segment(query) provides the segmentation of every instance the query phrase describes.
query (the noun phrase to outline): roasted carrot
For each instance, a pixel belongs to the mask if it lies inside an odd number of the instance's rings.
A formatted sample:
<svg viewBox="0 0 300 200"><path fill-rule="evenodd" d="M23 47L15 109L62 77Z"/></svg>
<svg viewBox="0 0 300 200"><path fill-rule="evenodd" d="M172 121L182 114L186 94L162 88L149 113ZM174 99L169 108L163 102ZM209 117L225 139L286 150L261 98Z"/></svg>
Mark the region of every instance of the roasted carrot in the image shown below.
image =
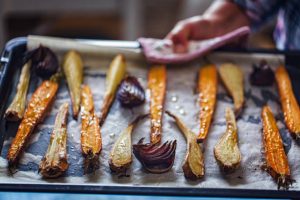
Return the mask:
<svg viewBox="0 0 300 200"><path fill-rule="evenodd" d="M55 178L61 175L67 170L69 165L67 159L67 127L68 107L69 107L68 103L64 103L59 109L58 113L56 117L53 131L50 138L50 143L49 145L46 153L40 164L39 171L42 175L43 177L50 178Z"/></svg>
<svg viewBox="0 0 300 200"><path fill-rule="evenodd" d="M166 90L166 85L167 77L166 66L162 65L155 65L150 68L148 76L148 87L150 90L150 109L151 127L151 131L150 140L152 144L159 143L161 140L162 124L162 113L164 109L164 102Z"/></svg>
<svg viewBox="0 0 300 200"><path fill-rule="evenodd" d="M81 121L82 125L81 132L81 143L82 153L85 158L85 162L84 166L85 168L85 172L92 170L93 171L98 168L99 164L99 157L102 147L102 142L100 130L99 119L96 115L94 109L94 104L91 90L88 85L83 85L81 95Z"/></svg>
<svg viewBox="0 0 300 200"><path fill-rule="evenodd" d="M5 118L10 121L18 121L22 119L25 111L26 103L27 91L29 86L30 78L30 73L31 61L27 61L29 62L25 63L22 69L19 81L17 88L17 91L13 100L9 107L7 109L5 113Z"/></svg>
<svg viewBox="0 0 300 200"><path fill-rule="evenodd" d="M62 67L68 84L70 96L71 96L73 115L74 118L77 119L79 113L80 107L80 101L81 97L80 92L81 86L83 79L83 62L80 55L75 51L69 51L65 56L64 58L63 67Z"/></svg>
<svg viewBox="0 0 300 200"><path fill-rule="evenodd" d="M287 189L292 182L290 170L287 157L285 153L282 140L278 129L276 123L275 119L269 106L264 106L261 114L263 126L263 141L265 154L266 164L266 169L269 174L275 179L278 185L278 189L282 187Z"/></svg>
<svg viewBox="0 0 300 200"><path fill-rule="evenodd" d="M215 108L216 102L217 88L218 84L217 71L216 66L212 64L209 64L204 66L200 68L198 78L199 76L198 83L199 96L200 112L200 132L198 136L198 141L201 142L207 137L212 120Z"/></svg>
<svg viewBox="0 0 300 200"><path fill-rule="evenodd" d="M46 80L39 86L33 94L29 102L23 118L19 126L15 137L11 145L7 155L7 159L10 166L15 165L20 154L24 148L26 143L33 131L36 126L42 121L45 116L48 109L50 109L51 105L55 98L58 89L58 85L57 81L51 80Z"/></svg>
<svg viewBox="0 0 300 200"><path fill-rule="evenodd" d="M290 132L296 136L296 138L300 138L300 110L299 105L294 95L292 85L288 74L284 66L279 66L276 71L275 76L278 88L282 108L286 125Z"/></svg>
<svg viewBox="0 0 300 200"><path fill-rule="evenodd" d="M108 114L110 108L115 98L116 93L118 87L125 75L126 71L126 62L125 58L121 53L114 58L109 67L106 78L106 90L104 96L103 105L102 103L101 109L100 126L102 126Z"/></svg>

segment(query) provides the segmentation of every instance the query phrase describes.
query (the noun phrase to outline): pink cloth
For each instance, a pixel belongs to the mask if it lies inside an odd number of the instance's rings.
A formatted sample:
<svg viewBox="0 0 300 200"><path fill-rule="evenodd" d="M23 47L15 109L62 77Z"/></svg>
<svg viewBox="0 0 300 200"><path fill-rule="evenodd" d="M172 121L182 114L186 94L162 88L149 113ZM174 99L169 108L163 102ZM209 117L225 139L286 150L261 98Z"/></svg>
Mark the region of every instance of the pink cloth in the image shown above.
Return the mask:
<svg viewBox="0 0 300 200"><path fill-rule="evenodd" d="M187 62L204 55L209 52L213 50L231 42L240 37L248 35L251 29L247 26L244 26L226 34L221 36L205 40L197 41L189 41L188 52L184 53L174 53L173 50L172 41L164 39L164 40L148 38L139 38L138 40L142 47L146 58L149 62L156 63L169 64L173 64Z"/></svg>

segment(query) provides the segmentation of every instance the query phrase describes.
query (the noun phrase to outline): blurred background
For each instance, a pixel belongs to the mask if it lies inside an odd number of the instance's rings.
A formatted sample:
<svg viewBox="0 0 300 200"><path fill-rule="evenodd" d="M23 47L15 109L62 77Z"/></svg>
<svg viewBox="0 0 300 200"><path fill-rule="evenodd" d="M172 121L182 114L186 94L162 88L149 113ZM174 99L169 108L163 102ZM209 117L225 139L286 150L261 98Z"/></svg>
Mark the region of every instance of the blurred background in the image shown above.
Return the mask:
<svg viewBox="0 0 300 200"><path fill-rule="evenodd" d="M102 39L121 40L134 40L141 36L147 37L162 38L171 30L178 20L201 14L207 9L213 0L47 0L0 0L0 49L4 46L5 42L13 38L30 34L55 36L77 38ZM262 42L256 42L250 44L258 44L264 47L272 47L271 30L264 31Z"/></svg>

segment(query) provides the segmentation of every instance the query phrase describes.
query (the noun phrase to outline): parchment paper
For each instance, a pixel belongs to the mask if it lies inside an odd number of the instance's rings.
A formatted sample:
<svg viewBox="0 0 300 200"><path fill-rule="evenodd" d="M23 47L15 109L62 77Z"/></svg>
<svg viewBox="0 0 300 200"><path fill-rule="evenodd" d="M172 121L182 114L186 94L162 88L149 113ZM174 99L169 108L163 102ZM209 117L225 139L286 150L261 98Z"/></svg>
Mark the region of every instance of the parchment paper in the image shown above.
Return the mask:
<svg viewBox="0 0 300 200"><path fill-rule="evenodd" d="M229 175L223 175L220 170L213 155L213 148L226 128L224 115L226 106L233 106L231 98L229 98L220 81L218 89L218 100L213 123L207 140L203 146L206 172L205 177L198 181L188 181L184 178L181 166L186 152L186 141L171 118L164 114L163 121L163 141L177 139L176 159L172 170L164 174L149 174L142 169L140 164L134 156L132 165L128 172L129 177L120 177L111 174L108 164L109 153L120 132L138 115L149 112L149 92L147 91L147 100L145 104L132 110L122 108L119 102L115 101L101 131L103 144L100 160L100 169L93 174L83 175L83 159L80 148L80 119L76 122L69 113L68 121L68 159L70 166L64 177L57 179L48 180L42 179L37 170L41 159L46 151L53 126L55 116L60 105L64 102L71 102L65 81L61 82L57 97L51 111L42 124L38 126L31 138L25 152L21 157L18 172L10 177L7 172L7 163L5 158L13 136L17 128L17 124L7 123L7 132L9 136L5 142L0 159L0 183L38 183L79 184L131 186L183 187L202 188L222 188L265 189L276 190L277 186L273 179L261 168L263 161L261 124L260 119L261 107L267 102L270 106L277 119L289 160L292 176L296 181L290 190L300 190L300 156L300 146L292 139L283 122L283 118L275 84L271 87L250 87L248 79L252 63L257 63L263 58L267 60L274 70L279 63L283 63L283 57L278 55L250 54L215 53L208 56L209 60L218 65L224 62L231 61L241 66L245 76L245 86L246 106L242 117L237 121L239 138L239 145L242 156L241 167L235 172ZM196 84L196 75L200 66L205 62L198 60L193 63L168 67L168 82L165 107L183 119L187 126L197 134L199 127L197 95L193 91ZM83 58L86 66L84 73L84 83L89 85L92 89L96 110L99 115L99 110L102 103L105 85L105 72L111 60L99 56L98 59ZM147 65L142 62L134 62L128 61L128 72L138 77L145 89L147 87ZM144 119L134 131L132 139L135 144L142 136L149 142L150 124L149 119ZM31 81L29 98L38 84L38 81Z"/></svg>

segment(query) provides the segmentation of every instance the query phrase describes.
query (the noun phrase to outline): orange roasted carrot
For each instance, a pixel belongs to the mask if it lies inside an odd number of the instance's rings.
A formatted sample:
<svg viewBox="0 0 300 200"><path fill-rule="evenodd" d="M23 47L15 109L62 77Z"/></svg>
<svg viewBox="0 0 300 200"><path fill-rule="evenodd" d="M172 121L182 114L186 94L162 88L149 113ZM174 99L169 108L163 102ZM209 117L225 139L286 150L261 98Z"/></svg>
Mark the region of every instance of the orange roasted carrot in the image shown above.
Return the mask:
<svg viewBox="0 0 300 200"><path fill-rule="evenodd" d="M278 185L278 189L282 187L287 189L291 183L291 175L287 157L285 153L282 140L278 129L276 123L275 119L269 106L264 106L261 114L263 126L263 139L265 155L266 163L266 169L269 174L277 181Z"/></svg>
<svg viewBox="0 0 300 200"><path fill-rule="evenodd" d="M277 84L281 102L283 112L286 125L290 132L294 134L298 138L300 138L300 109L297 101L294 95L292 85L288 74L284 66L279 66L276 71L275 76Z"/></svg>
<svg viewBox="0 0 300 200"><path fill-rule="evenodd" d="M59 84L54 80L46 80L39 86L33 94L29 102L23 118L20 124L16 135L11 145L7 155L7 159L10 166L12 166L16 164L18 158L31 134L36 126L42 121L55 98L58 88Z"/></svg>
<svg viewBox="0 0 300 200"><path fill-rule="evenodd" d="M218 83L217 72L216 66L213 64L209 64L200 68L199 72L198 87L199 93L200 115L200 131L198 137L198 141L201 142L207 137L212 120L215 108L216 103L217 87Z"/></svg>
<svg viewBox="0 0 300 200"><path fill-rule="evenodd" d="M155 65L150 68L148 76L148 87L150 90L150 107L151 127L151 131L150 140L152 144L159 143L161 140L162 124L162 114L164 106L164 102L166 90L166 81L167 77L166 66L164 65Z"/></svg>
<svg viewBox="0 0 300 200"><path fill-rule="evenodd" d="M88 85L84 85L82 86L81 97L81 121L82 125L81 132L81 143L82 153L85 158L85 172L86 172L91 169L93 171L98 168L99 164L99 155L101 151L102 147L102 142L100 130L99 119L96 115L94 109L94 104L91 90Z"/></svg>

